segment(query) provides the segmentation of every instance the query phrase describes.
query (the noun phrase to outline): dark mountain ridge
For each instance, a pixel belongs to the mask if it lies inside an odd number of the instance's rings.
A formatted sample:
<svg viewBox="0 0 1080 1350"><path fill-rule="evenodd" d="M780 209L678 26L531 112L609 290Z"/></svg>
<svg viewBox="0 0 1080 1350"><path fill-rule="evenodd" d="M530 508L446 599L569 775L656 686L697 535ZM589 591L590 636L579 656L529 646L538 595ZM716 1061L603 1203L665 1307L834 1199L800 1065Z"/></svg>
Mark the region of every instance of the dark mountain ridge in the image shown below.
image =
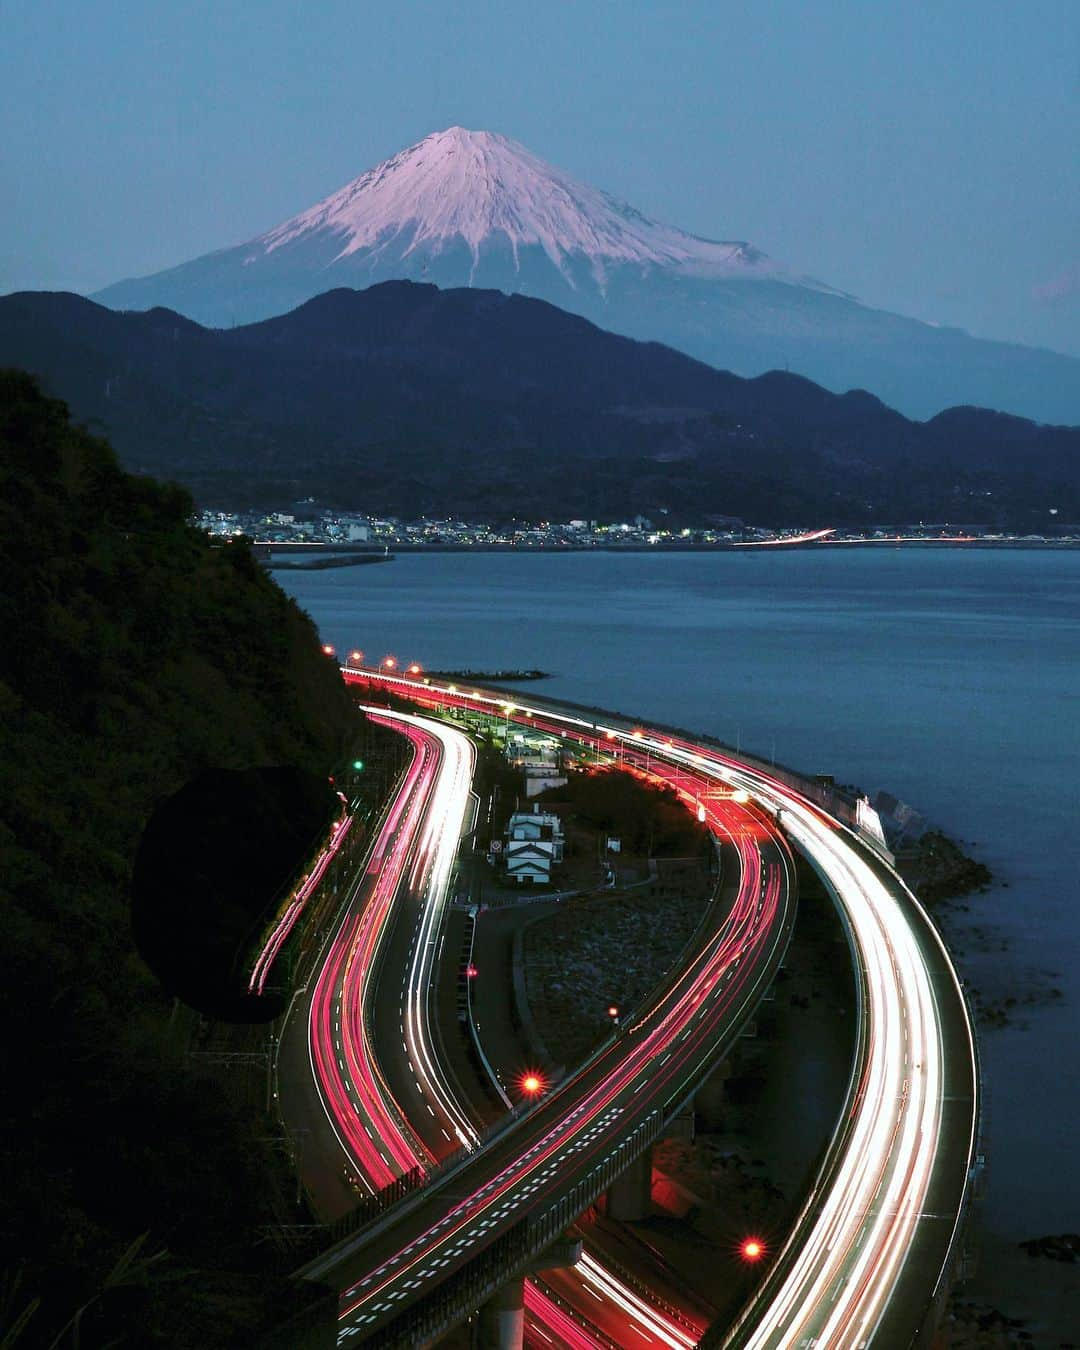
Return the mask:
<svg viewBox="0 0 1080 1350"><path fill-rule="evenodd" d="M610 517L664 509L689 523L720 514L776 523L935 519L1035 528L1080 517L1076 470L1080 431L973 408L949 409L927 422L911 421L863 390L836 395L799 376L777 371L749 379L718 371L667 347L612 335L543 301L473 289L440 291L433 285L389 281L362 291L332 290L283 315L234 329L207 329L165 308L124 314L63 293L20 293L0 299L0 363L23 365L69 403L76 416L106 430L129 467L184 482L205 505L279 505L310 494L328 505L397 513Z"/></svg>
<svg viewBox="0 0 1080 1350"><path fill-rule="evenodd" d="M442 288L477 287L539 298L628 337L661 341L713 366L751 377L775 368L794 369L837 392L853 387L871 388L909 416L925 418L957 403L995 406L1045 421L1080 423L1080 360L1057 352L974 337L960 330L873 308L835 287L798 275L745 240L731 239L719 223L711 239L650 219L633 205L575 179L504 135L454 126L423 138L268 232L152 275L117 282L91 297L120 310L143 310L161 304L208 325L248 324L292 309L332 287L362 288L390 280L433 282Z"/></svg>

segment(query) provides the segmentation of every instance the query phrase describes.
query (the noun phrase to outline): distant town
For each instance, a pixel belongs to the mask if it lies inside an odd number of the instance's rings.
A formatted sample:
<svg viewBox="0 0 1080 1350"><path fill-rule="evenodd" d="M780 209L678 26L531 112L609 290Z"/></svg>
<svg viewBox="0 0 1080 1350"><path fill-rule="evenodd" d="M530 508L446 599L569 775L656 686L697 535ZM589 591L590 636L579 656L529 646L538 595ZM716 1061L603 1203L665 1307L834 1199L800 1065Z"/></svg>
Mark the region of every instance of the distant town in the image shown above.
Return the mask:
<svg viewBox="0 0 1080 1350"><path fill-rule="evenodd" d="M556 549L560 550L734 548L811 545L824 546L892 544L954 545L963 544L1075 547L1080 545L1080 529L1066 524L1044 533L1017 534L988 531L985 527L949 522L909 522L852 529L816 528L779 529L753 526L734 518L720 518L707 527L681 527L640 515L626 521L572 519L564 522L511 520L498 523L424 517L413 520L323 509L312 502L298 504L293 511L202 511L196 522L212 536L250 538L265 551L296 549L310 551L331 547L352 552L477 549Z"/></svg>

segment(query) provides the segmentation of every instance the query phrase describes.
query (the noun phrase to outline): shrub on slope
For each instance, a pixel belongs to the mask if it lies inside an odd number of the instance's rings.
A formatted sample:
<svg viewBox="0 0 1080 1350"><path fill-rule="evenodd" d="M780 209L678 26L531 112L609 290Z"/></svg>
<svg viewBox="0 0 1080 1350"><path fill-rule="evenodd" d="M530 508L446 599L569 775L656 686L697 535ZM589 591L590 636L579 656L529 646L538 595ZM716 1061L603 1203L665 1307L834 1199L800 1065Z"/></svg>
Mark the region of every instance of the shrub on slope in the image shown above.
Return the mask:
<svg viewBox="0 0 1080 1350"><path fill-rule="evenodd" d="M254 1246L255 1227L270 1220L265 1122L229 1103L215 1082L191 1067L184 1024L134 950L128 915L130 871L141 831L155 804L205 768L287 763L325 776L345 745L354 715L333 665L321 654L312 624L260 569L245 543L216 546L187 523L192 506L186 492L121 472L108 445L70 424L64 405L44 398L29 376L2 370L0 393L0 928L5 1057L0 1125L0 1220L9 1293L0 1338L35 1297L42 1301L18 1337L18 1346L47 1345L83 1306L81 1344L208 1346L251 1342L251 1329L262 1314L269 1272ZM131 1243L148 1235L116 1287L101 1292Z"/></svg>

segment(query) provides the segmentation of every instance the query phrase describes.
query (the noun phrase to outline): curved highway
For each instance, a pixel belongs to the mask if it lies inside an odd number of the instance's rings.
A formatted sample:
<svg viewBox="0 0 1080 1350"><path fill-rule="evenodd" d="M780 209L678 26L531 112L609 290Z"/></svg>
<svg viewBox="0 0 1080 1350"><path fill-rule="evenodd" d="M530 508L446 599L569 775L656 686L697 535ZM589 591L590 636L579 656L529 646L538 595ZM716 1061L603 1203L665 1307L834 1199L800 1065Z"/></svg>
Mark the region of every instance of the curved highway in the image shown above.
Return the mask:
<svg viewBox="0 0 1080 1350"><path fill-rule="evenodd" d="M421 1098L396 1095L413 1130L431 1155L441 1158L447 1153L448 1130L469 1149L480 1146L482 1125L446 1070L433 998L437 979L437 961L414 959L414 953L442 953L441 931L447 904L449 880L460 834L462 811L448 803L465 801L471 774L458 771L447 776L445 791L436 795L428 836L438 841L433 854L442 864L411 870L408 894L419 899L419 912L400 925L397 960L385 959L383 985L392 986L395 974L401 978L401 1006L415 1011L401 1026L400 1048L420 1047L406 1058ZM684 1313L678 1320L626 1283L597 1253L586 1250L577 1265L526 1282L527 1338L539 1346L566 1346L573 1350L606 1350L634 1335L640 1344L687 1350L695 1345L708 1324L707 1318L695 1322ZM399 1046L398 1027L386 996L373 1001L369 1022L385 1080L391 1080ZM471 766L472 748L466 737L441 722L392 714L399 729L414 728L441 739L445 757ZM415 928L417 939L404 951L406 936ZM432 858L431 847L417 855L422 861Z"/></svg>
<svg viewBox="0 0 1080 1350"><path fill-rule="evenodd" d="M607 1042L578 1074L485 1143L484 1148L396 1206L392 1213L305 1268L309 1277L331 1279L344 1291L344 1311L352 1325L367 1334L392 1322L418 1291L433 1290L512 1231L529 1226L522 1266L602 1191L629 1160L649 1145L708 1070L722 1058L771 981L790 932L790 860L784 843L754 811L727 800L715 803L715 827L729 838L731 878L718 902L725 917L713 927L655 1005L639 1021ZM402 1343L407 1343L413 1332L402 1330Z"/></svg>
<svg viewBox="0 0 1080 1350"><path fill-rule="evenodd" d="M470 797L473 748L467 737L440 722L365 708L373 720L393 727L410 740L413 755L365 863L364 873L315 976L307 1021L309 1062L321 1105L357 1187L375 1191L398 1175L427 1167L462 1142L468 1149L480 1145L480 1135L445 1068L432 1001L441 934L455 858ZM579 1350L606 1350L632 1329L642 1343L686 1349L699 1337L629 1286L590 1253L577 1266L552 1277L561 1288L555 1297L532 1280L525 1289L528 1314L536 1342ZM395 1005L388 1003L385 990L401 987ZM592 1336L591 1323L607 1329Z"/></svg>
<svg viewBox="0 0 1080 1350"><path fill-rule="evenodd" d="M821 1173L795 1229L728 1341L733 1346L908 1345L919 1338L929 1309L944 1289L975 1162L978 1117L977 1066L971 1023L956 973L931 921L894 872L859 837L786 782L707 743L646 731L620 719L600 721L540 700L519 708L498 692L471 690L346 669L345 679L383 688L438 707L461 706L534 726L548 721L558 733L597 748L619 746L624 757L654 758L756 801L777 817L829 886L848 929L861 986L860 1055L847 1115L838 1125ZM515 1161L505 1148L484 1150L504 1166L494 1179L435 1222L433 1209L383 1242L374 1234L359 1265L370 1267L348 1290L347 1305L361 1326L379 1326L445 1269L476 1253L480 1236L523 1208L503 1196L527 1196L534 1211L542 1206L558 1124ZM602 1096L589 1152L598 1152L608 1113L625 1111L625 1091ZM634 1081L631 1095L646 1094L668 1060L658 1055L651 1075ZM393 1249L399 1233L418 1227L413 1245ZM677 1033L676 1043L694 1034L692 1023Z"/></svg>
<svg viewBox="0 0 1080 1350"><path fill-rule="evenodd" d="M413 755L376 831L361 872L348 893L342 915L322 951L316 971L300 992L300 1009L291 1008L283 1027L278 1062L278 1092L283 1116L297 1139L327 1134L347 1161L348 1184L336 1167L332 1177L305 1167L321 1213L340 1215L357 1202L355 1192L371 1195L416 1164L419 1147L402 1118L392 1110L373 1055L363 1014L367 975L373 964L402 869L411 857L438 766L438 740L415 733L408 735ZM322 1149L300 1149L306 1159L322 1153L337 1157L334 1148Z"/></svg>

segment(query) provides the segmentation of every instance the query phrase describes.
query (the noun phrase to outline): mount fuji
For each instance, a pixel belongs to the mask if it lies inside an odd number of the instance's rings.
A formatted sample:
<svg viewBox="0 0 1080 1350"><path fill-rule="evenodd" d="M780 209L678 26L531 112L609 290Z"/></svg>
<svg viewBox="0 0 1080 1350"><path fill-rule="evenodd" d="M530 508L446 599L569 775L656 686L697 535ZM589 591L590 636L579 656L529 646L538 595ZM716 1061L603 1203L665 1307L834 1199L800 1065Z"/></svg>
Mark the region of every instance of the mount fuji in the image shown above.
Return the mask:
<svg viewBox="0 0 1080 1350"><path fill-rule="evenodd" d="M257 238L146 277L117 282L92 297L114 309L143 310L162 305L209 326L227 327L275 316L335 287L363 288L392 278L493 289L540 298L624 335L661 341L702 360L747 376L786 366L832 389L868 388L909 415L923 417L960 402L1001 408L1047 422L1080 422L1080 360L1044 350L988 341L863 305L842 291L793 273L745 241L713 241L652 220L616 197L577 181L503 135L453 127L428 137L371 169L319 203Z"/></svg>

